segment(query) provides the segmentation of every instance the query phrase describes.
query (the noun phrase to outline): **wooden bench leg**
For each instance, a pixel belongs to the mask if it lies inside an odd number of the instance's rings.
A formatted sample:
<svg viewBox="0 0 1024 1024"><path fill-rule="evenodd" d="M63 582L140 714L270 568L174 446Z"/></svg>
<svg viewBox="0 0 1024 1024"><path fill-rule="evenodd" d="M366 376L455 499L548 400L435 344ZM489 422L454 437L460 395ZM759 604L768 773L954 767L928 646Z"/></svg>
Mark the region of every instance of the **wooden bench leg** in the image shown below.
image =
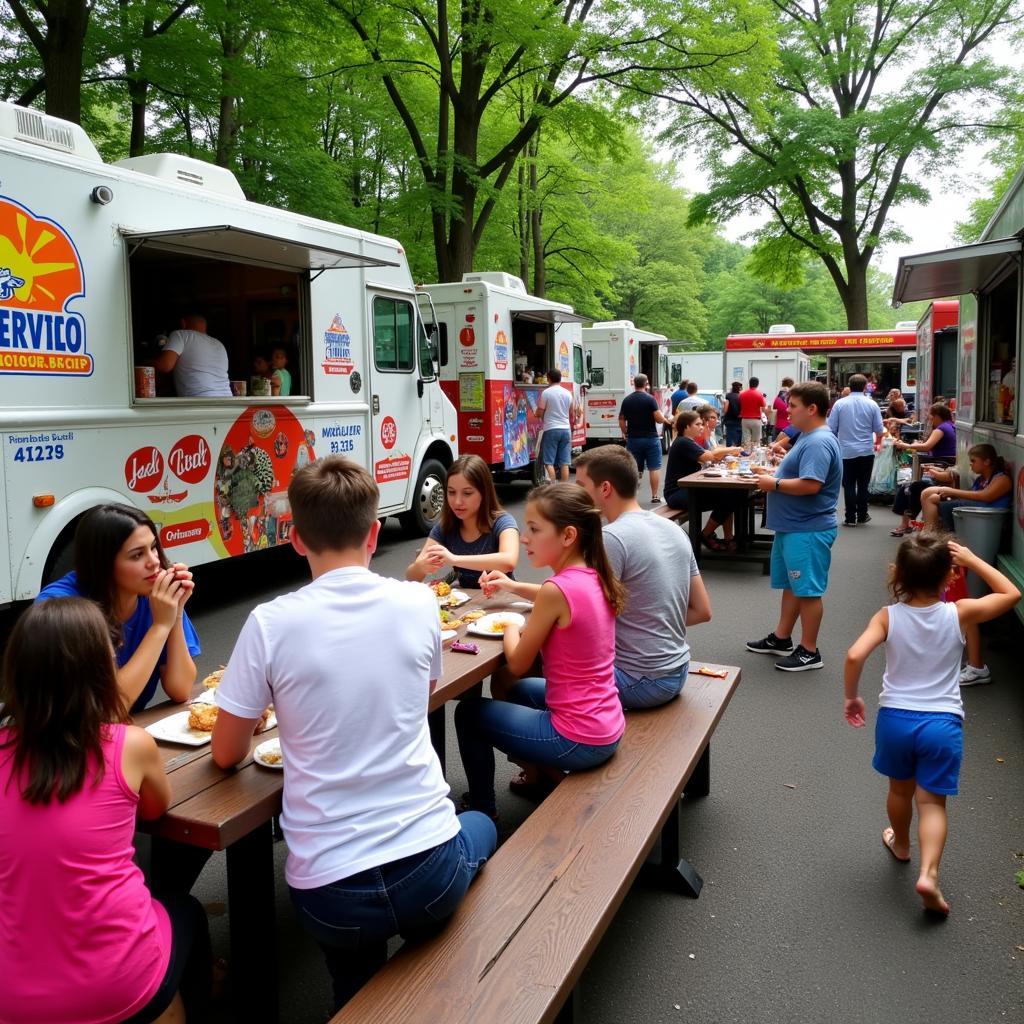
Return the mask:
<svg viewBox="0 0 1024 1024"><path fill-rule="evenodd" d="M701 756L682 792L688 797L706 797L710 791L710 741Z"/></svg>
<svg viewBox="0 0 1024 1024"><path fill-rule="evenodd" d="M274 861L271 825L269 820L226 849L232 986L235 1017L240 1022L259 1020L275 1022L278 1018L278 996L274 883Z"/></svg>
<svg viewBox="0 0 1024 1024"><path fill-rule="evenodd" d="M680 855L680 835L679 800L676 801L661 831L656 851L643 867L643 873L652 876L652 880L665 884L690 897L697 898L703 886L703 880L694 867Z"/></svg>
<svg viewBox="0 0 1024 1024"><path fill-rule="evenodd" d="M554 1019L553 1024L576 1024L579 1018L579 1007L578 986L574 986L568 998Z"/></svg>
<svg viewBox="0 0 1024 1024"><path fill-rule="evenodd" d="M431 742L438 756L443 773L447 772L445 759L446 749L446 739L445 706L443 705L434 711L428 714L428 724Z"/></svg>

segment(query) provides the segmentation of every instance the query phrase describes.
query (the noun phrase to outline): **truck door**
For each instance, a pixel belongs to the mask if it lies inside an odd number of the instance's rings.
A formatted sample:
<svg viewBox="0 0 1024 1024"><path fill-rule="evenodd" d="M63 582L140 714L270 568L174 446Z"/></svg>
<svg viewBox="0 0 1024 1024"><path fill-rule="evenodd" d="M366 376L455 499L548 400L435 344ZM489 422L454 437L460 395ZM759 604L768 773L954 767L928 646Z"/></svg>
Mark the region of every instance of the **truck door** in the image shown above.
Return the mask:
<svg viewBox="0 0 1024 1024"><path fill-rule="evenodd" d="M368 318L372 331L372 374L370 384L372 472L380 490L380 506L382 510L405 505L413 471L413 458L420 433L424 406L417 390L420 382L418 361L417 320L412 297L400 292L394 293L370 290L368 294Z"/></svg>

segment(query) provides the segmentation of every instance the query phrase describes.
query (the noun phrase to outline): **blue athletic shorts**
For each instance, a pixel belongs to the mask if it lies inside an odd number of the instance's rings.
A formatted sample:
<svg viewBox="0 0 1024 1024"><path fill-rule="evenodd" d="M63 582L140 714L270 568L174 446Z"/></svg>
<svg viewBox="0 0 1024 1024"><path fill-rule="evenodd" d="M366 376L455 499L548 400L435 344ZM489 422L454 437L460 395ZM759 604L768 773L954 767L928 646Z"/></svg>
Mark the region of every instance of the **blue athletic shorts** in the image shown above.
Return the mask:
<svg viewBox="0 0 1024 1024"><path fill-rule="evenodd" d="M570 431L566 429L551 429L543 432L541 447L541 464L557 467L570 464Z"/></svg>
<svg viewBox="0 0 1024 1024"><path fill-rule="evenodd" d="M658 437L627 439L626 446L636 461L641 475L645 469L658 470L662 465L662 455L661 442Z"/></svg>
<svg viewBox="0 0 1024 1024"><path fill-rule="evenodd" d="M831 559L831 549L838 531L834 528L829 530L806 532L775 532L771 553L771 588L776 589L789 589L798 597L820 597L826 592Z"/></svg>
<svg viewBox="0 0 1024 1024"><path fill-rule="evenodd" d="M915 779L919 786L929 792L940 795L955 795L958 791L958 780L963 751L963 720L955 713L929 712L883 707L878 712L875 731L876 749L872 764L877 772L897 780Z"/></svg>

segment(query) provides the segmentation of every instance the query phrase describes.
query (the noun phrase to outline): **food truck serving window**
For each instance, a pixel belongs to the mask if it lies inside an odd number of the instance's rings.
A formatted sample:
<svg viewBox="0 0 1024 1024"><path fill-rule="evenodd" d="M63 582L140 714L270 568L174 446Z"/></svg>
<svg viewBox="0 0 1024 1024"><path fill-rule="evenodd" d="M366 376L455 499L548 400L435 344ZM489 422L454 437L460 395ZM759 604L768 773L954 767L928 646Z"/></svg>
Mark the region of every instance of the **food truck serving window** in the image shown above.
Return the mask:
<svg viewBox="0 0 1024 1024"><path fill-rule="evenodd" d="M415 365L414 320L412 303L383 296L375 296L373 303L374 345L374 359L377 370L404 372L412 371Z"/></svg>
<svg viewBox="0 0 1024 1024"><path fill-rule="evenodd" d="M1016 418L1017 360L1019 352L1019 301L1020 275L1016 267L1010 267L992 289L978 296L979 336L978 364L976 380L980 398L979 421L1013 427Z"/></svg>

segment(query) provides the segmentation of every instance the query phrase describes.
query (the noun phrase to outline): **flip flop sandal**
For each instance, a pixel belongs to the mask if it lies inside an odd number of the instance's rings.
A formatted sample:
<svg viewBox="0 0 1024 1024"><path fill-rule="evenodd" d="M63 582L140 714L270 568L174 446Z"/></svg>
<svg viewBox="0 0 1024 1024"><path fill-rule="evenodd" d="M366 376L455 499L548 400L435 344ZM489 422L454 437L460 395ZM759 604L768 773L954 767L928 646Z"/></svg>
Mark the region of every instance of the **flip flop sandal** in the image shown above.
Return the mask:
<svg viewBox="0 0 1024 1024"><path fill-rule="evenodd" d="M714 535L701 534L701 540L703 544L713 551L720 552L726 550L725 545Z"/></svg>
<svg viewBox="0 0 1024 1024"><path fill-rule="evenodd" d="M735 553L739 551L738 544L735 540L724 541L723 547L723 551L724 550L730 553Z"/></svg>
<svg viewBox="0 0 1024 1024"><path fill-rule="evenodd" d="M913 531L909 528L904 529L902 528L897 528L889 532L891 537L903 537Z"/></svg>

